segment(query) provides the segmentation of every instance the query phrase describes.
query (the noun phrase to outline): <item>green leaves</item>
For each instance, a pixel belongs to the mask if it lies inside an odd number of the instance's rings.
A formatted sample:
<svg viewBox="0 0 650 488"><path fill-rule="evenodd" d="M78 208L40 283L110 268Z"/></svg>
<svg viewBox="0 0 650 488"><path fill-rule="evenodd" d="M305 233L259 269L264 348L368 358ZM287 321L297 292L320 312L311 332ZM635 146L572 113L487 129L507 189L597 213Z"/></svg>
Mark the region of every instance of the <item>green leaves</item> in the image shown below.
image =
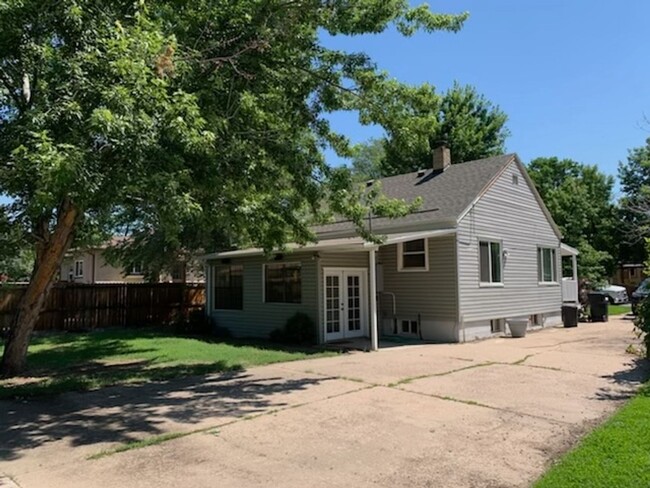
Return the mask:
<svg viewBox="0 0 650 488"><path fill-rule="evenodd" d="M291 2L282 1L162 0L64 0L45 6L39 0L5 0L0 7L0 191L14 198L10 219L30 230L54 227L60 202L69 197L85 214L74 245L80 246L103 235L128 234L133 244L118 250L129 261L151 262L159 268L191 249L254 245L271 249L291 240L303 242L313 238L308 226L333 211L351 217L364 234L368 212L393 216L409 210L411 202L391 202L377 194L363 193L348 176L325 166L322 150L329 146L342 155L352 154L347 137L332 131L324 116L332 110L360 110L363 120L380 121L415 151L426 149L420 137L438 118L427 111L441 102L431 87L407 88L378 72L365 54L328 50L318 42L322 30L335 34L379 33L392 26L408 36L418 30L458 30L467 16L435 14L425 6L412 8L407 0L348 0ZM31 96L23 96L24 78L30 80Z"/></svg>
<svg viewBox="0 0 650 488"><path fill-rule="evenodd" d="M585 278L594 283L601 283L607 280L611 273L615 258L618 254L616 209L613 203L613 178L600 172L596 166L587 165L568 159L561 160L554 158L537 158L528 164L528 171L545 203L563 235L563 241L581 251L578 261L580 278Z"/></svg>

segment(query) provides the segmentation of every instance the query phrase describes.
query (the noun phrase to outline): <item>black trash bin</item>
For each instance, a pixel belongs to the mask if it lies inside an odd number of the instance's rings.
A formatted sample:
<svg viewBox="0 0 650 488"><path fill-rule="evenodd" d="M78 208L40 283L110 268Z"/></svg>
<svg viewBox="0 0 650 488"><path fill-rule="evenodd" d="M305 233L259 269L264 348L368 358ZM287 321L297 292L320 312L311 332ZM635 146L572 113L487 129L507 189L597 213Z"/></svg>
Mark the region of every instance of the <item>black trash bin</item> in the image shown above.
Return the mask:
<svg viewBox="0 0 650 488"><path fill-rule="evenodd" d="M608 322L608 295L604 293L600 292L590 292L588 295L590 311L590 320L593 322Z"/></svg>
<svg viewBox="0 0 650 488"><path fill-rule="evenodd" d="M562 305L562 318L563 324L565 328L572 327L577 327L578 323L579 313L578 305L571 304L567 305Z"/></svg>

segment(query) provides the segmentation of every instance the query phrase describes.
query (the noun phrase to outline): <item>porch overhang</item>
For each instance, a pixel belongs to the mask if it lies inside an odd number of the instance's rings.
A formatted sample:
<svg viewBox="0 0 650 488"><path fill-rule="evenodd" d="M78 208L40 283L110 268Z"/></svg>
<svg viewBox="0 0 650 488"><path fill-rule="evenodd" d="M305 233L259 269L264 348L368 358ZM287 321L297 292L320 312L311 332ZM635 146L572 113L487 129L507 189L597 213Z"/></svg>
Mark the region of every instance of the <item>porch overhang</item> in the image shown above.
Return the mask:
<svg viewBox="0 0 650 488"><path fill-rule="evenodd" d="M562 257L571 256L578 256L580 252L576 249L566 244L562 243L561 242L560 248L560 252Z"/></svg>
<svg viewBox="0 0 650 488"><path fill-rule="evenodd" d="M433 238L456 234L456 228L447 228L427 231L407 232L383 235L379 244L373 242L367 241L361 237L355 237L332 239L324 240L312 243L308 243L303 245L294 243L287 244L285 248L274 252L278 253L287 252L317 251L326 250L334 252L366 251L377 248L381 246L425 238ZM265 250L259 248L244 249L220 252L208 254L200 257L205 261L216 259L221 259L263 255Z"/></svg>

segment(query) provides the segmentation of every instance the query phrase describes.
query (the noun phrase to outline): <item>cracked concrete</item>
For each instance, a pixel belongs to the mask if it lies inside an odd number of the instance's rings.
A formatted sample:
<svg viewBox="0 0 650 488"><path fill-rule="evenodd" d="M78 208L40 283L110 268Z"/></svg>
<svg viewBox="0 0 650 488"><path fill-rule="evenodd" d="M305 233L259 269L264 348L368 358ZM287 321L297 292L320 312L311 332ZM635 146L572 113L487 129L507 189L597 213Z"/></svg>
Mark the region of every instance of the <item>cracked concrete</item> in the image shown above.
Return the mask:
<svg viewBox="0 0 650 488"><path fill-rule="evenodd" d="M11 476L22 488L41 487L193 487L320 486L525 487L538 477L553 458L571 446L581 435L614 411L635 389L646 373L645 364L624 353L628 344L637 342L630 321L616 318L605 324L582 324L576 329L547 329L520 339L497 338L470 344L404 346L373 353L360 353L255 368L239 374L183 379L24 402L0 402L0 472ZM169 433L192 433L157 445L116 453L91 461L87 457L135 441Z"/></svg>

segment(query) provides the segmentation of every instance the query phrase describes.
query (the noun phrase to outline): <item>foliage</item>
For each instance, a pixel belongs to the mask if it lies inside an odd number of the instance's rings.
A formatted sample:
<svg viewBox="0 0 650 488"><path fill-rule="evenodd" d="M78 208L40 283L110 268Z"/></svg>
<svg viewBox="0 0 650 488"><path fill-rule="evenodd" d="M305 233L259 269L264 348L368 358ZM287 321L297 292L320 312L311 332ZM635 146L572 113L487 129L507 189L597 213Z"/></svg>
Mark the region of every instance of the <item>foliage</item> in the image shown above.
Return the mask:
<svg viewBox="0 0 650 488"><path fill-rule="evenodd" d="M443 142L451 148L452 163L458 163L504 153L505 140L510 133L505 126L508 116L472 87L456 84L442 96L437 94L434 87L428 84L415 87L403 85L393 80L381 80L374 91L375 97L361 109L361 119L363 123L380 124L386 131L386 137L380 140L383 144L383 153L379 149L377 140L368 141L353 157L353 170L365 175L378 175L387 176L406 173L431 166L432 149Z"/></svg>
<svg viewBox="0 0 650 488"><path fill-rule="evenodd" d="M319 44L319 30L346 35L381 32L393 25L407 36L418 30L459 30L465 17L432 13L425 6L411 8L406 0L345 2L262 2L244 1L225 4L219 0L135 2L131 1L65 0L44 9L38 0L3 2L0 28L1 91L0 148L0 190L13 198L12 219L29 230L44 222L52 228L61 201L68 197L84 212L83 227L77 233L77 245L119 228L134 237L121 248L127 262L146 262L162 268L161 256L176 260L179 253L204 246L259 245L268 249L281 246L288 240L303 242L312 237L307 224L319 217L322 198L337 197L336 211L345 213L349 202L340 199L349 182L324 165L321 147L328 144L341 153L350 152L345 138L330 131L323 114L331 110L354 109L375 88L369 80L380 78L365 55L328 50ZM349 216L362 227L353 210Z"/></svg>
<svg viewBox="0 0 650 488"><path fill-rule="evenodd" d="M564 242L580 250L580 256L578 260L579 276L590 281L594 285L603 283L611 275L617 254L616 225L617 227L616 210L613 200L613 178L604 174L598 170L597 166L584 164L568 159L561 160L555 157L534 159L528 166L528 171L546 205L562 233Z"/></svg>
<svg viewBox="0 0 650 488"><path fill-rule="evenodd" d="M28 245L24 238L24 235L18 227L12 225L4 207L0 206L0 275L6 276L9 281L24 281L28 279L31 273L34 260L33 251Z"/></svg>
<svg viewBox="0 0 650 488"><path fill-rule="evenodd" d="M635 325L645 344L645 352L647 357L650 358L650 301L646 296L636 308L637 310L635 321ZM646 252L650 251L650 238L645 238ZM645 263L647 274L650 269L650 260Z"/></svg>
<svg viewBox="0 0 650 488"><path fill-rule="evenodd" d="M316 327L313 320L307 315L299 312L288 319L284 327L280 329L276 329L272 331L270 337L272 341L287 344L310 345L315 344L317 339L316 334Z"/></svg>
<svg viewBox="0 0 650 488"><path fill-rule="evenodd" d="M7 398L60 393L67 391L83 391L113 385L137 383L162 380L185 376L206 374L215 372L239 370L248 367L333 354L332 352L306 351L233 340L214 342L185 337L180 337L164 332L141 328L137 329L110 329L82 334L61 333L35 338L29 349L30 375L34 381L0 380L0 398Z"/></svg>
<svg viewBox="0 0 650 488"><path fill-rule="evenodd" d="M622 244L621 249L621 257L623 262L635 263L644 261L646 257L644 242L644 238L650 236L650 137L643 146L631 149L628 154L627 161L619 163L619 176L622 195L620 199L622 224L620 235Z"/></svg>
<svg viewBox="0 0 650 488"><path fill-rule="evenodd" d="M413 209L407 202L358 200L360 192L345 169L331 169L324 163L323 148L330 147L340 154L350 154L347 138L330 130L325 114L340 110L359 110L386 79L366 55L328 49L319 42L322 32L335 35L377 34L393 27L406 36L418 31L459 30L467 16L432 13L426 5L411 7L408 0L294 1L150 0L62 0L45 4L40 0L4 0L0 7L0 193L11 197L10 222L36 250L35 271L17 318L2 362L6 375L23 369L27 342L39 308L73 234L76 247L108 238L117 230L130 237L117 250L121 262L147 262L152 277L190 251L252 245L271 251L291 241L304 243L314 238L309 225L329 218L334 213L347 217L363 236L371 236L365 226L368 211L388 216L400 215Z"/></svg>
<svg viewBox="0 0 650 488"><path fill-rule="evenodd" d="M562 458L558 464L554 466L535 484L533 488L580 488L584 487L597 488L633 488L650 485L650 435L650 390L647 384L635 398L634 398L603 425L590 434L572 451Z"/></svg>
<svg viewBox="0 0 650 488"><path fill-rule="evenodd" d="M382 171L382 162L385 158L384 140L380 139L370 139L369 141L356 145L353 149L351 169L355 179L362 182L381 178L383 176Z"/></svg>
<svg viewBox="0 0 650 488"><path fill-rule="evenodd" d="M211 319L207 316L204 308L191 310L188 316L179 316L174 325L174 329L177 334L187 334L203 336L211 335L213 331L213 325Z"/></svg>

